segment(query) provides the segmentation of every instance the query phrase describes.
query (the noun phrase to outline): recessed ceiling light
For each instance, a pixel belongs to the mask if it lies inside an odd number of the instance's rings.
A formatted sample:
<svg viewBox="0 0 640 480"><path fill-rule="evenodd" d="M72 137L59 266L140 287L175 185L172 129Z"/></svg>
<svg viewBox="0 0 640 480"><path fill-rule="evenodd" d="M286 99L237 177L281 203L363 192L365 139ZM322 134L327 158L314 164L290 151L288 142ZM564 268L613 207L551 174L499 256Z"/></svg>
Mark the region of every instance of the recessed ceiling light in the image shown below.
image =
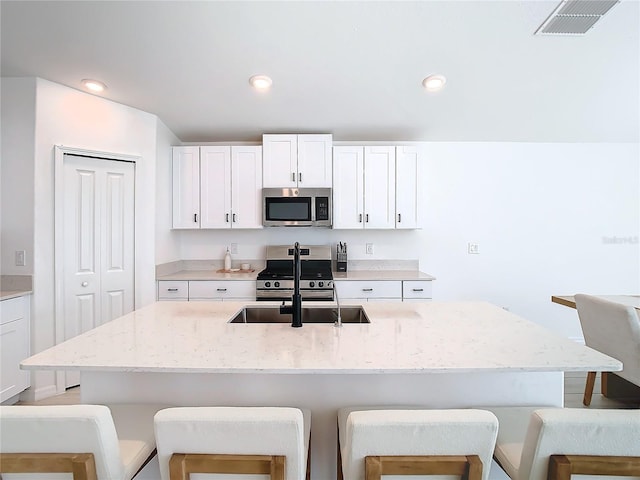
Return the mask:
<svg viewBox="0 0 640 480"><path fill-rule="evenodd" d="M89 90L93 92L101 92L105 90L107 88L105 84L99 81L91 79L83 79L81 82L84 87Z"/></svg>
<svg viewBox="0 0 640 480"><path fill-rule="evenodd" d="M429 91L437 91L441 90L444 86L446 82L446 77L440 74L435 74L427 76L425 79L423 79L422 83L425 89Z"/></svg>
<svg viewBox="0 0 640 480"><path fill-rule="evenodd" d="M255 88L259 90L266 90L270 88L272 84L272 79L265 75L256 75L249 78L249 83Z"/></svg>

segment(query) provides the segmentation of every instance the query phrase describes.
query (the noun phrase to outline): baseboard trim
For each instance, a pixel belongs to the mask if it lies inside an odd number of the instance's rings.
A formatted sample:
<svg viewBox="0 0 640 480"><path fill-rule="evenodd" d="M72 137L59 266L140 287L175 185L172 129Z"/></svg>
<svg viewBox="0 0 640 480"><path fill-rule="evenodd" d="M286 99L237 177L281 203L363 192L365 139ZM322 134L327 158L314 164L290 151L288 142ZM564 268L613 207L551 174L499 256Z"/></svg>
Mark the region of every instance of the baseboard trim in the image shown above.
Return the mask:
<svg viewBox="0 0 640 480"><path fill-rule="evenodd" d="M35 402L57 395L58 393L57 389L55 384L51 384L35 389L31 387L24 391L20 395L20 400L24 402Z"/></svg>

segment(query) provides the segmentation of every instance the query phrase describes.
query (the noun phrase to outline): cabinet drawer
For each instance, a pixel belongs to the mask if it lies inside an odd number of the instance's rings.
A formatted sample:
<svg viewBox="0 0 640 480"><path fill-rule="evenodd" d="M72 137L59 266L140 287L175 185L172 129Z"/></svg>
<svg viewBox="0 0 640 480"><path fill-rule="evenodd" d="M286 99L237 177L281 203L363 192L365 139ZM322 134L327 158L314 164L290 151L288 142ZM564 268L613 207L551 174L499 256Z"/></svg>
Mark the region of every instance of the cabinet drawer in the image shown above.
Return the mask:
<svg viewBox="0 0 640 480"><path fill-rule="evenodd" d="M248 298L255 299L256 293L256 283L253 281L189 281L189 300L207 299L244 298Z"/></svg>
<svg viewBox="0 0 640 480"><path fill-rule="evenodd" d="M335 282L338 290L338 296L351 299L358 298L398 298L402 298L402 285L400 281L341 281Z"/></svg>
<svg viewBox="0 0 640 480"><path fill-rule="evenodd" d="M432 281L403 281L403 299L432 299Z"/></svg>
<svg viewBox="0 0 640 480"><path fill-rule="evenodd" d="M158 281L158 300L188 300L189 296L188 295L189 286L187 281Z"/></svg>
<svg viewBox="0 0 640 480"><path fill-rule="evenodd" d="M22 297L18 297L1 301L0 304L0 324L3 324L24 318L25 314L25 302L27 297L26 296Z"/></svg>

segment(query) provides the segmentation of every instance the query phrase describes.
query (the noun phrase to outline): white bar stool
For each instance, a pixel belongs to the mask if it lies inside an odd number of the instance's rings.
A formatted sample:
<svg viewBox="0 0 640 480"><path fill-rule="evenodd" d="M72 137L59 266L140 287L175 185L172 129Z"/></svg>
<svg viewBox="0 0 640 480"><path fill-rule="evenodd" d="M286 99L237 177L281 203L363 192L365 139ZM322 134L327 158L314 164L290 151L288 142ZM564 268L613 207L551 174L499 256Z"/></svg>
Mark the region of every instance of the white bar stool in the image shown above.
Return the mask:
<svg viewBox="0 0 640 480"><path fill-rule="evenodd" d="M0 470L3 480L18 479L48 478L43 473L70 473L67 477L76 480L131 480L153 455L155 450L155 440L153 428L153 416L163 406L145 405L59 405L55 406L0 406L0 430L2 434L0 445Z"/></svg>
<svg viewBox="0 0 640 480"><path fill-rule="evenodd" d="M512 480L568 480L572 474L629 476L640 477L640 410L521 407L488 407L499 419L499 430L494 457Z"/></svg>
<svg viewBox="0 0 640 480"><path fill-rule="evenodd" d="M160 470L162 480L187 480L191 473L259 474L266 475L273 480L302 480L309 477L308 456L310 433L310 411L284 407L177 407L163 410L157 413L154 420ZM233 476L234 480L255 477Z"/></svg>
<svg viewBox="0 0 640 480"><path fill-rule="evenodd" d="M338 480L379 480L382 475L456 475L469 480L487 480L498 429L497 419L491 412L472 409L431 410L427 409L394 409L390 407L351 407L338 410Z"/></svg>

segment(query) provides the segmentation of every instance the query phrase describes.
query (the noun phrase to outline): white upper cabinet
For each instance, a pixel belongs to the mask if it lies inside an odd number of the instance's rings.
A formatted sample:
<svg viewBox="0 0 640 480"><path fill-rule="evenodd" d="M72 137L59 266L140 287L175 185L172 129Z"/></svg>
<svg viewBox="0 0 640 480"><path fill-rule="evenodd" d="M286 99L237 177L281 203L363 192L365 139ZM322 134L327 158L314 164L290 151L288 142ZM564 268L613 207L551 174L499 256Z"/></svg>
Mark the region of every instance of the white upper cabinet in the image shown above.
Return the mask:
<svg viewBox="0 0 640 480"><path fill-rule="evenodd" d="M342 146L334 147L333 214L333 229L357 229L361 228L380 229L391 229L395 227L395 147L377 147Z"/></svg>
<svg viewBox="0 0 640 480"><path fill-rule="evenodd" d="M262 221L262 178L263 174L262 153L262 146L231 146L231 170L232 174L231 189L231 212L232 228L254 229L263 228Z"/></svg>
<svg viewBox="0 0 640 480"><path fill-rule="evenodd" d="M200 164L199 147L184 146L186 147L173 147L173 229L183 229L200 228Z"/></svg>
<svg viewBox="0 0 640 480"><path fill-rule="evenodd" d="M365 228L387 229L395 228L395 147L365 147L364 160L364 206Z"/></svg>
<svg viewBox="0 0 640 480"><path fill-rule="evenodd" d="M174 147L173 157L174 183L173 193L174 211L174 228L199 228L216 229L239 228L262 228L262 200L261 196L262 182L262 146L203 146L201 147ZM198 159L196 168L194 158Z"/></svg>
<svg viewBox="0 0 640 480"><path fill-rule="evenodd" d="M263 134L263 186L278 188L312 188L325 187L330 188L332 184L332 134Z"/></svg>
<svg viewBox="0 0 640 480"><path fill-rule="evenodd" d="M341 146L333 148L333 159L334 163L333 174L333 229L360 229L364 227L364 153L364 148L357 146Z"/></svg>
<svg viewBox="0 0 640 480"><path fill-rule="evenodd" d="M418 215L420 171L419 170L420 165L419 158L420 154L419 147L411 146L400 146L396 148L396 206L395 229L415 229L420 227Z"/></svg>
<svg viewBox="0 0 640 480"><path fill-rule="evenodd" d="M201 217L200 228L211 228L215 229L231 227L231 203L232 179L231 148L227 146L209 146L200 148L201 200Z"/></svg>

